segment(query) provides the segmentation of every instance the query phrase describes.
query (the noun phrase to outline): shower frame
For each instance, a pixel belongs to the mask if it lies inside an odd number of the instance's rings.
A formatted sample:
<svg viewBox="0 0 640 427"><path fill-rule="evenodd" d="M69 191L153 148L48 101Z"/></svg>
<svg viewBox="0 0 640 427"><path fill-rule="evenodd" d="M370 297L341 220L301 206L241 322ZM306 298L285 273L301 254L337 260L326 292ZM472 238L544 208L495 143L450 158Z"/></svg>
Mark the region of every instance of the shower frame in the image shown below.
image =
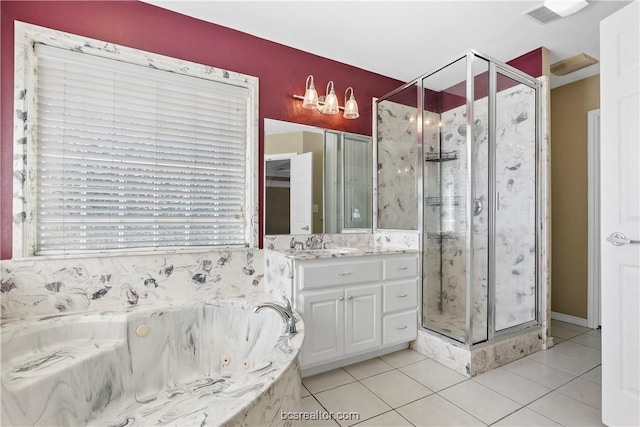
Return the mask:
<svg viewBox="0 0 640 427"><path fill-rule="evenodd" d="M540 146L542 138L540 91L541 83L536 79L509 65L474 50L468 51L418 77L374 101L373 106L373 135L377 137L377 109L378 104L415 85L417 95L416 106L416 137L421 159L417 184L418 216L417 230L420 234L420 244L422 248L426 234L424 216L424 193L425 153L423 141L424 111L424 79L466 58L466 162L467 172L466 176L465 213L466 217L465 242L466 257L465 264L465 334L464 341L460 341L436 330L424 326L424 261L420 262L418 267L420 280L419 292L420 310L419 326L421 330L436 334L446 341L465 349L479 348L490 344L497 339L505 339L519 335L541 324L540 308L542 304L541 285L543 281L541 269L542 199ZM495 331L495 239L496 205L496 101L498 73L535 90L535 256L535 319L499 331ZM473 310L474 281L473 220L475 193L475 133L471 131L474 118L474 77L473 63L476 58L484 60L488 65L489 84L488 89L488 141L489 145L488 166L488 198L485 209L489 209L488 223L487 310L487 339L480 342L473 343ZM403 229L378 229L377 197L376 196L374 214L374 231L408 232ZM374 188L378 188L377 163L377 149L374 149Z"/></svg>

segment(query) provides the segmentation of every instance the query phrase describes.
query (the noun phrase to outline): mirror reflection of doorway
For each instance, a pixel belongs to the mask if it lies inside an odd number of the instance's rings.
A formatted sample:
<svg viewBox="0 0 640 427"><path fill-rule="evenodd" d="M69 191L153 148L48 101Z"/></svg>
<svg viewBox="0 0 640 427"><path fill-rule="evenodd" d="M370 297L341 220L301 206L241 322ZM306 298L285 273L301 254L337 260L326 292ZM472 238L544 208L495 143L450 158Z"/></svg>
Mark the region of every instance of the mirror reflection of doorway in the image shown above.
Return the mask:
<svg viewBox="0 0 640 427"><path fill-rule="evenodd" d="M284 153L265 156L266 169L265 189L266 193L265 208L266 213L265 234L310 234L312 221L313 159L312 153Z"/></svg>

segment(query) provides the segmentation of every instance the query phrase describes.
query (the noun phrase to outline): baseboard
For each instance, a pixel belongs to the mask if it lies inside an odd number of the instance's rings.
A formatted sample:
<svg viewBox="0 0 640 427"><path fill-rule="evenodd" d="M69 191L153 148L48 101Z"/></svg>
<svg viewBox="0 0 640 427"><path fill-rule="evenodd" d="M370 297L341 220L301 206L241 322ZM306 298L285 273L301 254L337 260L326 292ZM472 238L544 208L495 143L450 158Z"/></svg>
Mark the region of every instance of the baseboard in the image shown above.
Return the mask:
<svg viewBox="0 0 640 427"><path fill-rule="evenodd" d="M589 327L588 324L588 320L586 319L561 313L553 312L552 310L551 314L551 318L557 320L566 322L585 327Z"/></svg>

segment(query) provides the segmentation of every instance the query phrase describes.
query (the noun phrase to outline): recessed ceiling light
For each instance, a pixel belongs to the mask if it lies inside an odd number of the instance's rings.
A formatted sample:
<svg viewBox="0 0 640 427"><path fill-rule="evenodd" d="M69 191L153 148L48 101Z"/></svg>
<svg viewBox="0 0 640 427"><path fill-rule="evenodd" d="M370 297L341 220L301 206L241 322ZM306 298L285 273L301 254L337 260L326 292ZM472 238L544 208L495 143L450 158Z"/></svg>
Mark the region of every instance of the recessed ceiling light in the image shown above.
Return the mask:
<svg viewBox="0 0 640 427"><path fill-rule="evenodd" d="M589 4L584 0L546 0L543 4L533 9L527 11L523 13L526 16L543 25L560 18L565 17L577 12Z"/></svg>
<svg viewBox="0 0 640 427"><path fill-rule="evenodd" d="M579 11L588 5L587 0L544 0L544 6L552 11L561 17L565 17L573 14Z"/></svg>

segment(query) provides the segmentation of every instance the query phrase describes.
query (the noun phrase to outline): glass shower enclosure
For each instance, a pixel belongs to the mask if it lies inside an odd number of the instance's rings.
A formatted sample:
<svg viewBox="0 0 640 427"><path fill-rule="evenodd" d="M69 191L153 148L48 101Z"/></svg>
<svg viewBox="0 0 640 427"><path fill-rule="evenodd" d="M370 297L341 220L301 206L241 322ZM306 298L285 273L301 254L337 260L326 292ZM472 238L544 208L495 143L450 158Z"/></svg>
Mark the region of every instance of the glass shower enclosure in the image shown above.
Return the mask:
<svg viewBox="0 0 640 427"><path fill-rule="evenodd" d="M421 326L466 346L471 346L491 340L504 334L515 333L538 324L538 298L539 166L539 84L537 80L507 65L473 50L422 76L378 100L376 106L378 229L415 230L421 232L422 304Z"/></svg>

